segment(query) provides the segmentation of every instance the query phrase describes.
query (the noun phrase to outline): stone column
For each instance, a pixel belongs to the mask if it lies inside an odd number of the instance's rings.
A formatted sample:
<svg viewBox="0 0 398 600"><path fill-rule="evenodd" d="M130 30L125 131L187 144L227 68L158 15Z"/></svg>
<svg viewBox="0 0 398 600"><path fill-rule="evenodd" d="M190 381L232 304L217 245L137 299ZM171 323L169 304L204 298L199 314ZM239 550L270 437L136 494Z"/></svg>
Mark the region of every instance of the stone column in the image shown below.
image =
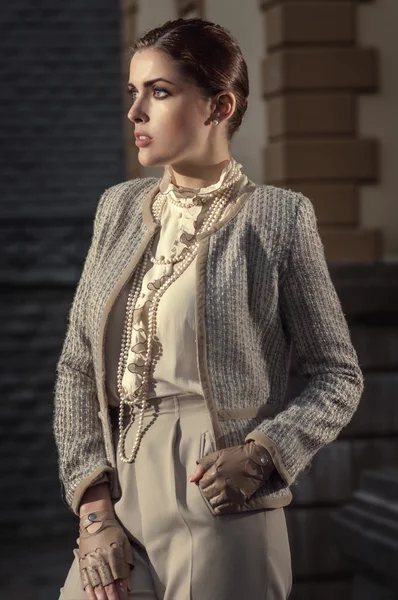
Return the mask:
<svg viewBox="0 0 398 600"><path fill-rule="evenodd" d="M264 155L266 183L301 191L311 199L315 208L327 259L333 262L372 262L382 259L382 234L377 228L361 228L358 191L360 185L375 183L379 176L378 145L375 139L362 139L357 128L357 98L359 93L375 93L378 88L378 58L376 49L359 47L356 40L356 18L357 2L350 0L314 0L310 1L290 0L262 0L259 7L264 11L267 56L262 66L262 89L266 104L269 140Z"/></svg>

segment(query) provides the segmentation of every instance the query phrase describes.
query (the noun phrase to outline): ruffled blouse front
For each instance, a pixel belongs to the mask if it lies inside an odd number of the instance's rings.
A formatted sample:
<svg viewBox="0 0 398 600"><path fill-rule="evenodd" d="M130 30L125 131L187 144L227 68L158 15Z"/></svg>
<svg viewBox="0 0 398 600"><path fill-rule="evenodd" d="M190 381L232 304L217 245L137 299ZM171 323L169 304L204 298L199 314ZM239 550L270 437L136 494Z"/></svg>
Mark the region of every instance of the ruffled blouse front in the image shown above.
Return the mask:
<svg viewBox="0 0 398 600"><path fill-rule="evenodd" d="M151 366L148 387L148 398L191 392L197 394L203 394L198 371L196 345L195 303L196 297L196 256L189 265L167 289L160 298L156 314L156 330L152 344ZM158 260L161 256L179 258L186 247L195 242L197 232L203 223L215 197L230 180L235 173L234 169L243 167L231 158L230 162L225 166L217 182L207 187L191 188L173 185L170 167L165 167L159 191L153 202L162 194L166 197L161 219L161 226L152 240L151 251ZM171 264L153 264L149 261L142 283L141 292L134 309L132 331L127 363L123 376L122 385L129 398L135 398L142 384L147 345L148 312L156 292L172 274L175 267ZM232 200L225 208L222 216L226 215L250 181L242 172L230 193ZM126 306L128 288L113 307L110 319L121 324ZM119 402L115 376L107 381L109 403L115 405ZM112 350L113 356L107 359L113 363L114 375L121 347L109 341L108 350ZM108 332L112 330L110 321Z"/></svg>

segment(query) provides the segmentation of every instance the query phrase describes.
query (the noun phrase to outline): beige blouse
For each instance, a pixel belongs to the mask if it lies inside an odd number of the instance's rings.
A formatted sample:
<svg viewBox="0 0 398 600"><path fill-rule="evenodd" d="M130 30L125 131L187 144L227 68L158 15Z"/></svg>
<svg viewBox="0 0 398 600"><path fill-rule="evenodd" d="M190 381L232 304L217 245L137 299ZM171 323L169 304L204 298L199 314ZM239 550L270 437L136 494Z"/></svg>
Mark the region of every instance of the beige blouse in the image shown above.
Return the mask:
<svg viewBox="0 0 398 600"><path fill-rule="evenodd" d="M198 371L196 345L195 300L196 256L186 269L166 290L159 301L156 322L157 326L156 335L158 339L152 343L152 357L147 398L189 393L202 394ZM165 167L158 194L164 194L167 198L161 218L161 226L152 241L151 249L156 259L161 256L170 257L173 246L177 258L201 225L216 193L227 184L234 164L240 170L242 166L231 158L230 162L225 166L217 183L201 188L176 187L172 182L170 166ZM131 398L142 382L142 371L146 349L146 335L148 319L148 310L155 292L168 276L172 274L173 265L156 265L149 260L139 296L134 310L133 325L127 364L123 376L122 385ZM106 382L109 404L115 406L119 404L116 375L127 299L132 278L130 278L115 302L109 317L105 346L107 378ZM231 201L225 209L223 216L228 212L250 181L242 172L231 192ZM201 198L203 203L189 207L195 197ZM177 199L185 206L174 204Z"/></svg>

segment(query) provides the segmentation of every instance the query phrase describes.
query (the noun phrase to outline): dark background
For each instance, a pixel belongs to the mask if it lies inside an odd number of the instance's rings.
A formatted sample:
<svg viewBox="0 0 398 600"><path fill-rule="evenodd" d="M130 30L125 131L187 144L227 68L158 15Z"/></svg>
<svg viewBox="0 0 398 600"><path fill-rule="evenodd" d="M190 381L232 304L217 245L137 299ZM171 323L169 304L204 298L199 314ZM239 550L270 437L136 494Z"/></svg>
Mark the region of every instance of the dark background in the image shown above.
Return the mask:
<svg viewBox="0 0 398 600"><path fill-rule="evenodd" d="M123 180L123 124L120 63L120 11L118 3L105 0L40 0L19 0L2 4L0 14L1 198L0 210L1 276L1 353L2 361L0 420L1 433L0 518L1 537L0 596L2 600L54 600L65 578L77 533L77 519L62 502L57 471L57 458L52 432L53 390L56 366L67 325L66 318L89 245L95 208L101 194L106 188Z"/></svg>

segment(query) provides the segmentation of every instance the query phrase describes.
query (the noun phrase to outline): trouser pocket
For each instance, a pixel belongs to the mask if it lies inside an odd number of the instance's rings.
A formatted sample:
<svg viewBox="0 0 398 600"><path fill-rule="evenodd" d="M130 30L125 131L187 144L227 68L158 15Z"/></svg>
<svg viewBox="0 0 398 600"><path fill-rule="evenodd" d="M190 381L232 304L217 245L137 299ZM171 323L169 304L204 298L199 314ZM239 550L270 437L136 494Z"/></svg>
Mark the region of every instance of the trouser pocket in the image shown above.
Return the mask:
<svg viewBox="0 0 398 600"><path fill-rule="evenodd" d="M211 431L207 430L202 432L200 436L199 453L199 459L215 451L215 445Z"/></svg>
<svg viewBox="0 0 398 600"><path fill-rule="evenodd" d="M207 430L202 432L200 436L199 449L199 458L202 458L207 455L215 452L215 444L213 436L211 430ZM197 484L198 488L203 500L213 516L221 516L216 513L211 505L207 499L204 495L198 481Z"/></svg>

